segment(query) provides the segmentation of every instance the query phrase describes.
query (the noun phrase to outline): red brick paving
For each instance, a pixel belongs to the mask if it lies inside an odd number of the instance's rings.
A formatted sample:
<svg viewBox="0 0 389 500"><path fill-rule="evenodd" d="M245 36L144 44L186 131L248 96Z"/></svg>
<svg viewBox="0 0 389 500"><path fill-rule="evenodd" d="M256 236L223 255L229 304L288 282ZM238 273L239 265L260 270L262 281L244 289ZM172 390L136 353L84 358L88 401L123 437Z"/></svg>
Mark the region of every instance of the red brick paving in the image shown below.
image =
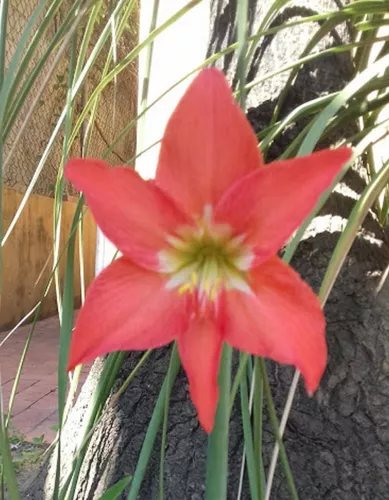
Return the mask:
<svg viewBox="0 0 389 500"><path fill-rule="evenodd" d="M46 442L52 441L56 433L52 426L57 426L57 363L59 344L59 322L57 316L40 321L37 325L29 349L15 399L11 419L12 426L22 433L28 439L43 435ZM8 332L0 332L0 370L2 385L1 387L5 411L8 411L10 395L20 359L30 330L30 324L19 328L1 345Z"/></svg>

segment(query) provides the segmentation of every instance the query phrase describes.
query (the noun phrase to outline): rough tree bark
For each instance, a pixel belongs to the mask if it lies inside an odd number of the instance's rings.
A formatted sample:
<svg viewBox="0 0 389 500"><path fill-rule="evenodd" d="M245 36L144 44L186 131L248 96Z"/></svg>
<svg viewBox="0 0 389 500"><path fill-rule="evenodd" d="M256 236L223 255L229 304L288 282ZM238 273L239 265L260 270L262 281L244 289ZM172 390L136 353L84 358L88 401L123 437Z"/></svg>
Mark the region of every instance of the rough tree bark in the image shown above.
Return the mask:
<svg viewBox="0 0 389 500"><path fill-rule="evenodd" d="M389 322L388 318L389 286L385 284L377 296L375 290L389 259L388 241L374 214L370 213L352 248L325 309L328 325L329 365L315 398L308 398L301 384L286 430L285 443L301 500L323 499L332 500L374 500L389 498ZM168 365L168 349L161 349L153 353L147 364L114 406L107 409L93 438L81 473L77 499L97 499L107 487L134 470L147 426ZM166 453L165 498L200 500L204 495L206 437L198 424L195 411L188 397L186 377L180 373L174 386L171 402ZM314 288L318 289L341 230L358 195L364 187L363 175L354 169L310 227L293 261L293 265ZM326 92L341 88L350 76L351 70L348 56L330 56L318 63L303 67L285 105L283 114L304 101ZM305 25L266 39L255 55L250 71L250 79L257 78L297 58L317 26ZM286 76L282 75L265 82L248 94L249 116L256 130L267 124ZM210 42L210 52L224 47L234 40L235 1L214 0L213 9L213 36ZM72 414L64 436L65 446L63 460L69 458L102 364L97 361ZM236 498L240 461L243 444L240 416L236 407L231 423L229 498ZM293 370L268 362L274 395L279 411L283 406ZM158 499L160 442L158 439L139 498L145 500ZM54 469L48 460L26 493L25 498L36 499L51 498ZM309 12L313 13L337 7L331 0L310 1L308 10L304 1L289 3L277 24ZM250 31L255 30L270 1L250 2ZM289 143L298 128L299 123L286 131L273 147L268 157L274 156ZM281 470L276 476L273 498L280 500L290 498ZM117 381L118 387L141 356L134 353L129 355ZM348 35L345 27L323 40L322 46L332 46ZM268 463L273 440L270 425L265 423L264 446ZM234 57L226 57L220 64L233 81L235 64ZM247 486L242 498L249 498Z"/></svg>

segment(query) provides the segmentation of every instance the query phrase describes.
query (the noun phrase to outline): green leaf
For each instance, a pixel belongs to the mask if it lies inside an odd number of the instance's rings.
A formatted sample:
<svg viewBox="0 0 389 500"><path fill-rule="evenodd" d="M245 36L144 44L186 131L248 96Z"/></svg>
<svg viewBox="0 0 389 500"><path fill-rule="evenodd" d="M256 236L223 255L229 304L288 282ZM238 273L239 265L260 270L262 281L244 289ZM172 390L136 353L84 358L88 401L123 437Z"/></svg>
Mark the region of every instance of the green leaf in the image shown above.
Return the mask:
<svg viewBox="0 0 389 500"><path fill-rule="evenodd" d="M62 319L60 333L60 341L58 367L58 414L59 428L57 450L57 469L55 481L54 498L57 499L59 492L60 479L61 439L61 435L66 397L67 377L67 369L74 315L74 263L76 236L76 229L81 215L82 203L78 203L72 224L72 234L69 242L66 266L63 299Z"/></svg>
<svg viewBox="0 0 389 500"><path fill-rule="evenodd" d="M243 352L241 357L240 355L240 360L238 369L235 375L234 381L232 386L230 398L230 416L232 411L234 404L235 399L241 383L242 377L245 376L247 363L249 358L249 354L244 353Z"/></svg>
<svg viewBox="0 0 389 500"><path fill-rule="evenodd" d="M124 491L130 483L132 478L131 476L127 476L129 477L125 477L120 480L115 484L108 489L100 498L100 500L115 500L119 498L119 497Z"/></svg>
<svg viewBox="0 0 389 500"><path fill-rule="evenodd" d="M264 392L266 400L269 417L273 430L274 435L279 447L280 456L290 493L293 500L298 500L298 495L293 476L288 460L284 444L280 433L278 420L273 400L265 362L263 358L259 358L258 362L261 379L263 380ZM270 496L272 481L269 479L267 486L265 498L267 500L271 497Z"/></svg>
<svg viewBox="0 0 389 500"><path fill-rule="evenodd" d="M31 440L32 443L37 444L42 444L44 443L44 439L45 437L43 433L41 436L37 437L33 437Z"/></svg>
<svg viewBox="0 0 389 500"><path fill-rule="evenodd" d="M239 100L241 108L245 111L246 91L245 93L246 75L246 64L247 42L248 7L248 0L240 0L237 4L236 24L237 26L237 44L238 42L237 51L238 60L237 67L237 71L239 78Z"/></svg>
<svg viewBox="0 0 389 500"><path fill-rule="evenodd" d="M359 199L354 206L347 223L341 235L333 253L325 275L319 292L319 296L322 303L325 303L339 273L346 257L365 218L376 200L389 181L389 161L387 161L375 176L373 180L367 185Z"/></svg>
<svg viewBox="0 0 389 500"><path fill-rule="evenodd" d="M313 122L298 152L298 157L311 153L315 147L327 125L339 109L346 105L353 96L362 88L366 85L378 74L389 66L389 55L386 55L377 61L368 68L356 76L324 109L316 118ZM287 246L283 259L289 263L297 248L298 244L311 221L315 217L326 201L332 189L325 192L320 198L315 208L298 230Z"/></svg>
<svg viewBox="0 0 389 500"><path fill-rule="evenodd" d="M258 477L254 454L253 435L250 419L251 417L250 413L248 393L247 376L243 376L240 387L242 419L243 424L244 440L245 451L247 462L247 466L251 498L256 500L263 498L259 496L260 492L257 478ZM241 352L240 356L241 360L243 355ZM255 384L257 384L258 380L255 380Z"/></svg>
<svg viewBox="0 0 389 500"><path fill-rule="evenodd" d="M254 451L257 470L258 482L261 498L263 498L266 490L266 479L263 461L262 448L263 426L263 381L261 375L259 364L259 359L255 357L254 362L255 385L254 392Z"/></svg>
<svg viewBox="0 0 389 500"><path fill-rule="evenodd" d="M3 405L2 395L0 391L0 456L2 459L2 466L3 470L1 475L4 475L5 481L8 489L8 493L10 500L20 500L20 496L18 490L16 478L15 468L12 459L8 437L7 429L4 422ZM1 391L1 384L0 389ZM1 483L1 476L0 481Z"/></svg>
<svg viewBox="0 0 389 500"><path fill-rule="evenodd" d="M219 399L213 431L208 438L208 443L206 473L206 485L205 500L227 500L227 492L228 462L229 428L231 377L232 348L225 343L223 350L220 366L219 377Z"/></svg>
<svg viewBox="0 0 389 500"><path fill-rule="evenodd" d="M167 434L168 421L168 417L170 398L170 391L165 398L165 403L163 420L162 431L161 444L160 467L160 477L159 492L160 500L164 500L164 467L165 453ZM174 365L172 368L172 363L175 363L172 357L169 364L168 375L167 373L168 386L172 388L172 383L170 377L174 375Z"/></svg>
<svg viewBox="0 0 389 500"><path fill-rule="evenodd" d="M168 372L166 376L157 400L151 420L145 437L133 477L130 491L126 500L136 500L142 483L158 432L165 412L165 402L167 397L169 399L172 387L181 365L176 344L174 344L172 351L171 359Z"/></svg>

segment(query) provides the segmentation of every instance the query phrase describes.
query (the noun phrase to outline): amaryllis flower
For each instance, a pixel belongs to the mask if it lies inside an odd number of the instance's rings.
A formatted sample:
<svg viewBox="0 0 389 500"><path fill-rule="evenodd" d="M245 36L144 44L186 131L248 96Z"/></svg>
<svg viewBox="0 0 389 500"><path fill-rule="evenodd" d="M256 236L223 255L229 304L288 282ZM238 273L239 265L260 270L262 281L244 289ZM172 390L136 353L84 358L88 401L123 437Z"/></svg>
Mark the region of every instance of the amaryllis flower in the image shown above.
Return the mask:
<svg viewBox="0 0 389 500"><path fill-rule="evenodd" d="M351 157L351 149L326 150L307 156L264 165L255 136L245 116L235 102L223 74L213 68L201 71L183 97L169 120L162 142L155 180L146 182L133 169L121 167L113 168L101 161L76 159L67 164L66 177L82 192L101 229L123 255L104 270L89 288L85 303L78 316L71 344L69 369L112 351L156 348L176 340L183 367L188 377L191 397L196 407L201 425L208 432L212 431L218 398L218 370L223 343L257 356L265 356L281 363L294 365L302 372L309 394L316 390L326 364L325 321L319 301L311 288L275 254L311 211L323 191L329 187L342 167Z"/></svg>

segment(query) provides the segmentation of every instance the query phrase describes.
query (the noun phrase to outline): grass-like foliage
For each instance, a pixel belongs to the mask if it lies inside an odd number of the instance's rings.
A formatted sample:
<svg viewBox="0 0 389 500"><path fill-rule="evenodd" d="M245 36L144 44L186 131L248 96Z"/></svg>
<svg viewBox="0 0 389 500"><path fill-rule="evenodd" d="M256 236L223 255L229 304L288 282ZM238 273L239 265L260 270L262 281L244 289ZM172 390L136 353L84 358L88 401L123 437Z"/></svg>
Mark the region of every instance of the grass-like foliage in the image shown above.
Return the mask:
<svg viewBox="0 0 389 500"><path fill-rule="evenodd" d="M0 237L3 248L19 223L27 202L52 164L50 155L56 155L56 181L53 187L53 248L47 258L53 264L41 299L19 324L32 319L29 336L19 365L7 411L0 404L0 495L6 491L11 500L20 498L17 482L17 473L22 464L13 459L12 448L15 432L11 424L11 416L27 353L34 340L34 331L48 291L55 288L61 325L58 367L58 435L47 452L56 456L56 474L53 500L73 499L91 438L107 407L107 402L126 354L119 351L106 357L96 390L90 398L86 421L66 477L62 477L62 431L72 407L80 373L79 367L69 376L67 369L74 316L75 268L81 269L81 296L85 298L85 286L83 254L83 218L87 209L80 193L72 225L65 241L60 237L64 194L71 189L64 179L64 167L71 156L96 156L136 167L137 158L158 145L159 141L135 152L121 147L129 139L135 147L135 129L150 110L201 68L209 66L228 54L237 54L235 97L244 110L247 92L265 80L284 73L288 75L275 107L272 119L258 135L258 145L266 157L277 139L290 124L302 123L301 131L282 153L282 159L310 154L324 141L338 136L338 145L354 146L354 160L364 161L367 169L366 187L355 203L334 251L320 289L319 299L324 306L348 253L369 210L374 209L382 226L387 224L389 204L389 162L382 163L375 145L388 134L389 72L388 0L356 0L337 10L309 15L279 25L273 22L287 6L289 0L274 0L255 33L248 32L248 0L238 0L234 32L237 38L230 46L210 56L151 102L147 90L153 59L153 48L174 23L185 16L191 16L202 0L182 2L183 7L161 23L157 22L162 2L155 1L149 35L138 41L138 26L144 0L41 0L18 33L9 32L14 2L2 0L0 4L0 183L0 193L24 138L35 125L34 118L54 81L60 90L52 125L25 186L23 199L5 231L0 216ZM240 400L244 440L242 462L233 465L241 471L241 483L246 469L251 499L269 500L276 466L280 460L291 497L297 500L298 494L282 438L299 379L299 371L293 377L282 417L278 419L264 360L240 353L238 370L231 376L231 350L228 346L223 353L220 371L220 396L214 429L209 439L206 478L206 499L211 500L227 499L228 451L228 427L233 401ZM169 399L181 364L174 344L168 370L147 429L137 465L132 474L109 489L102 498L113 499L127 491L129 500L135 500L138 496L158 434L162 433L159 498L164 499L164 453L168 439ZM340 90L309 100L286 114L282 112L287 95L304 65L338 53L348 53L354 72L350 81ZM283 31L285 36L295 25L313 24L317 29L298 59L259 79L247 81L249 64L265 38ZM290 239L283 253L284 262L290 262L308 226L330 196L331 189L323 194L314 210ZM274 433L274 449L269 467L264 466L262 443L265 406ZM320 48L322 39L339 26L347 26L349 40L325 49ZM133 80L132 112L117 119L126 96L120 95L122 78ZM135 111L138 56L144 51L147 60L138 111ZM115 390L114 401L132 382L152 351L147 351L121 388ZM95 137L102 133L99 120L103 113L107 136L97 149ZM127 155L119 160L116 154L123 149ZM59 272L60 264L65 266L64 279ZM40 449L38 445L32 451L34 460ZM0 254L0 276L5 265ZM5 342L12 342L16 327ZM343 170L332 187L342 180ZM148 144L141 137L137 144ZM355 127L344 127L355 122Z"/></svg>

